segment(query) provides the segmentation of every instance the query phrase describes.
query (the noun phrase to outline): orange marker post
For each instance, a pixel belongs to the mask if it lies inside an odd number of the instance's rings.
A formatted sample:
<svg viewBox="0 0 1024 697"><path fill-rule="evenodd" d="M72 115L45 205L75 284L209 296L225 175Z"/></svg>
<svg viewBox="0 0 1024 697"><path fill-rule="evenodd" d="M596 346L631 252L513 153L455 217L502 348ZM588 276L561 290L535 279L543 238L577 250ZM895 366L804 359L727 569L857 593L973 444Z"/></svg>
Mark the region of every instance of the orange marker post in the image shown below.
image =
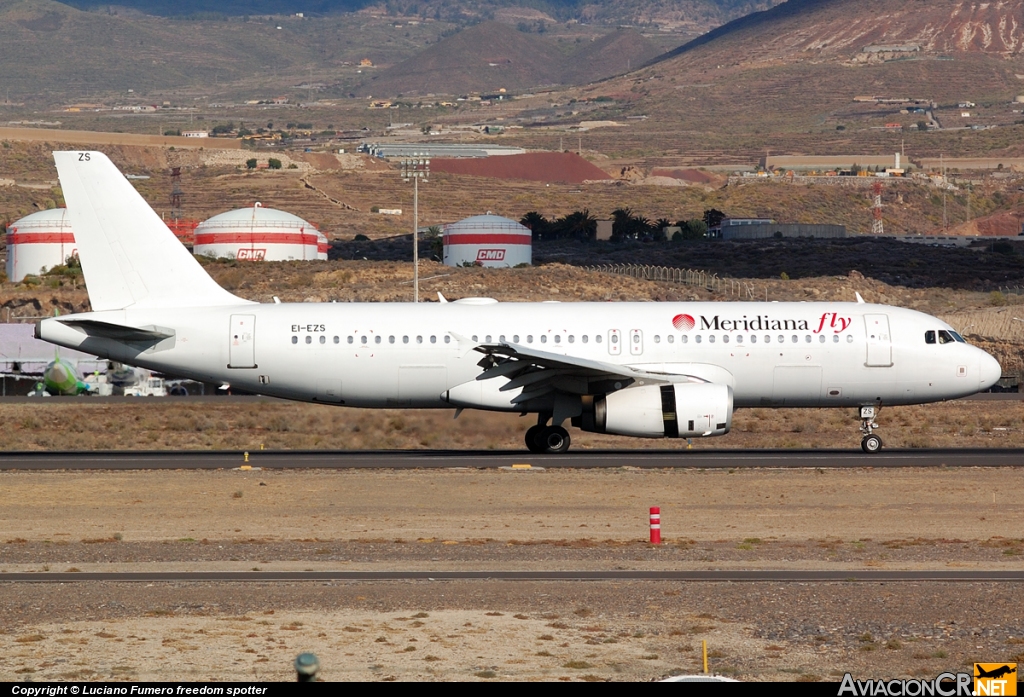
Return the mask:
<svg viewBox="0 0 1024 697"><path fill-rule="evenodd" d="M660 544L661 540L660 507L650 507L650 544Z"/></svg>

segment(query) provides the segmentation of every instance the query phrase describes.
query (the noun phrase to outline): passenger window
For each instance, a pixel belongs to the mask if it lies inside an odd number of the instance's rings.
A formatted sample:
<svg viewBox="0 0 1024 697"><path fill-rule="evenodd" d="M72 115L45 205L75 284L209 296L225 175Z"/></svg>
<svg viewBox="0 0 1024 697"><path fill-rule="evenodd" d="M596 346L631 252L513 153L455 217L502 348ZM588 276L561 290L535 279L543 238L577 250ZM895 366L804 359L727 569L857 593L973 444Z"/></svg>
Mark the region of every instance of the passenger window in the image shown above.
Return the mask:
<svg viewBox="0 0 1024 697"><path fill-rule="evenodd" d="M839 336L837 335L833 335L833 343L839 344Z"/></svg>
<svg viewBox="0 0 1024 697"><path fill-rule="evenodd" d="M352 344L354 341L354 337L350 335L350 336L347 337L347 342L348 344Z"/></svg>
<svg viewBox="0 0 1024 697"><path fill-rule="evenodd" d="M938 342L941 344L954 343L955 340L951 333L945 330L938 330Z"/></svg>
<svg viewBox="0 0 1024 697"><path fill-rule="evenodd" d="M826 342L826 338L825 335L821 334L823 335L819 335L819 343L824 343Z"/></svg>
<svg viewBox="0 0 1024 697"><path fill-rule="evenodd" d="M588 335L583 335L581 339L582 343L586 344L587 342L588 344Z"/></svg>
<svg viewBox="0 0 1024 697"><path fill-rule="evenodd" d="M499 338L499 342L504 343L505 341L505 335L500 335Z"/></svg>
<svg viewBox="0 0 1024 697"><path fill-rule="evenodd" d="M714 335L709 335L709 340L708 338L709 343L715 343L716 339L716 336Z"/></svg>
<svg viewBox="0 0 1024 697"><path fill-rule="evenodd" d="M319 343L321 344L325 344L326 342L326 336L322 335L319 338Z"/></svg>
<svg viewBox="0 0 1024 697"><path fill-rule="evenodd" d="M422 344L423 342L423 338L421 335L417 335L416 339L416 343L418 344Z"/></svg>
<svg viewBox="0 0 1024 697"><path fill-rule="evenodd" d="M770 335L765 335L764 338L764 343L770 343L771 340Z"/></svg>
<svg viewBox="0 0 1024 697"><path fill-rule="evenodd" d="M312 342L312 337L308 335L305 338L305 343L307 344L311 344Z"/></svg>
<svg viewBox="0 0 1024 697"><path fill-rule="evenodd" d="M366 344L368 343L368 339L366 336L362 336L361 339L361 343L365 345Z"/></svg>
<svg viewBox="0 0 1024 697"><path fill-rule="evenodd" d="M573 335L569 335L568 338L568 343L574 343L574 337Z"/></svg>
<svg viewBox="0 0 1024 697"><path fill-rule="evenodd" d="M492 336L490 335L486 335L485 339L485 343L492 343Z"/></svg>
<svg viewBox="0 0 1024 697"><path fill-rule="evenodd" d="M806 343L810 343L812 342L812 338L811 335L805 335L805 341Z"/></svg>
<svg viewBox="0 0 1024 697"><path fill-rule="evenodd" d="M785 339L784 335L779 335L778 337L778 341L780 344L784 344L785 340Z"/></svg>
<svg viewBox="0 0 1024 697"><path fill-rule="evenodd" d="M547 341L547 336L545 335L541 335L540 338L540 342L542 343L546 343Z"/></svg>
<svg viewBox="0 0 1024 697"><path fill-rule="evenodd" d="M436 335L431 335L430 338L430 342L431 344L435 344L436 342Z"/></svg>
<svg viewBox="0 0 1024 697"><path fill-rule="evenodd" d="M335 344L339 344L340 342L340 337L336 335L333 338L333 343Z"/></svg>
<svg viewBox="0 0 1024 697"><path fill-rule="evenodd" d="M292 344L297 344L298 342L298 337L294 335L292 337Z"/></svg>
<svg viewBox="0 0 1024 697"><path fill-rule="evenodd" d="M695 342L699 344L700 343L702 342L702 338L701 335L696 335L695 338Z"/></svg>
<svg viewBox="0 0 1024 697"><path fill-rule="evenodd" d="M405 335L406 336L403 336L402 340L404 344L408 344L409 342L409 336Z"/></svg>
<svg viewBox="0 0 1024 697"><path fill-rule="evenodd" d="M797 335L792 335L791 340L792 338L792 343L798 343L799 340Z"/></svg>
<svg viewBox="0 0 1024 697"><path fill-rule="evenodd" d="M688 336L686 335L682 335L680 338L681 343L688 343Z"/></svg>
<svg viewBox="0 0 1024 697"><path fill-rule="evenodd" d="M519 335L517 334L515 335L513 335L512 340L513 343L519 343L520 339Z"/></svg>
<svg viewBox="0 0 1024 697"><path fill-rule="evenodd" d="M654 335L654 343L660 343L660 339L661 341L660 335Z"/></svg>
<svg viewBox="0 0 1024 697"><path fill-rule="evenodd" d="M599 344L602 343L603 339L601 335L600 334L595 336L595 342Z"/></svg>
<svg viewBox="0 0 1024 697"><path fill-rule="evenodd" d="M528 343L532 344L533 340L533 335L527 335L526 339L527 343Z"/></svg>
<svg viewBox="0 0 1024 697"><path fill-rule="evenodd" d="M743 343L743 336L741 335L737 335L736 340L737 343Z"/></svg>
<svg viewBox="0 0 1024 697"><path fill-rule="evenodd" d="M447 344L449 344L451 340L451 339L450 335L445 335L444 339L444 343Z"/></svg>
<svg viewBox="0 0 1024 697"><path fill-rule="evenodd" d="M380 335L376 335L374 340L376 344L380 344L382 342L382 338Z"/></svg>
<svg viewBox="0 0 1024 697"><path fill-rule="evenodd" d="M936 344L936 333L933 329L925 332L925 344Z"/></svg>
<svg viewBox="0 0 1024 697"><path fill-rule="evenodd" d="M559 335L555 335L554 338L554 343L556 343L556 344L561 342L561 336Z"/></svg>
<svg viewBox="0 0 1024 697"><path fill-rule="evenodd" d="M395 336L391 335L390 337L389 335L389 342L390 344L394 344L395 342Z"/></svg>
<svg viewBox="0 0 1024 697"><path fill-rule="evenodd" d="M668 335L667 338L667 342L671 344L672 343L674 343L674 335Z"/></svg>
<svg viewBox="0 0 1024 697"><path fill-rule="evenodd" d="M847 343L853 343L854 339L855 338L851 335L847 335Z"/></svg>
<svg viewBox="0 0 1024 697"><path fill-rule="evenodd" d="M756 335L751 335L750 339L750 343L755 343L757 342L757 338Z"/></svg>
<svg viewBox="0 0 1024 697"><path fill-rule="evenodd" d="M723 335L723 343L727 343L726 344L730 342L730 336L728 335Z"/></svg>

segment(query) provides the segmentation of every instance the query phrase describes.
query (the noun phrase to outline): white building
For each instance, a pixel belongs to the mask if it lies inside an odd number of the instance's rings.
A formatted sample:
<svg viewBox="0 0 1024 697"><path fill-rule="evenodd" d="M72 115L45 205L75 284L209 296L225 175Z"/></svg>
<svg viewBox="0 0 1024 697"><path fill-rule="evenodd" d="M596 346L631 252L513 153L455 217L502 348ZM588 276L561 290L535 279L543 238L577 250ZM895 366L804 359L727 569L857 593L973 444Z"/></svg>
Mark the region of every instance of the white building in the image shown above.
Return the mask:
<svg viewBox="0 0 1024 697"><path fill-rule="evenodd" d="M65 264L69 256L77 256L75 241L65 207L31 213L8 226L6 240L8 251L6 267L7 276L10 281L19 282L27 275L38 275L55 266Z"/></svg>
<svg viewBox="0 0 1024 697"><path fill-rule="evenodd" d="M261 261L314 260L327 260L328 239L310 223L290 213L262 207L258 202L251 208L240 209L216 215L198 225L194 233L194 254L214 257Z"/></svg>
<svg viewBox="0 0 1024 697"><path fill-rule="evenodd" d="M468 263L491 267L511 267L532 263L532 232L516 221L489 214L471 217L445 226L443 238L443 263L449 266L458 266Z"/></svg>

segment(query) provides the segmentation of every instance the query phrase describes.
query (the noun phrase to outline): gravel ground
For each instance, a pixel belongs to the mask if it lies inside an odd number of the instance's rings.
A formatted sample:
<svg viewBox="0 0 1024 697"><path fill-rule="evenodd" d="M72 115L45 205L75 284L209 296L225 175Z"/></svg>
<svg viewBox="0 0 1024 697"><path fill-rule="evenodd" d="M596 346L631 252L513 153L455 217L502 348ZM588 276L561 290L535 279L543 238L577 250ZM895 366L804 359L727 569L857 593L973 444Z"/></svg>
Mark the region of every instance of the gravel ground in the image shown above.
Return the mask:
<svg viewBox="0 0 1024 697"><path fill-rule="evenodd" d="M318 569L1019 569L1024 565L1024 506L1011 493L1022 489L1024 470L1017 469L684 471L680 470L563 470L524 474L490 471L0 472L0 573L30 571ZM646 680L699 669L701 640L707 641L712 670L746 680L836 680L846 670L858 677L932 676L980 661L1024 660L1024 640L1019 583L812 583L512 582L472 581L213 583L25 583L0 585L0 680L51 679L216 680L287 679L295 653L311 649L321 657L324 678L362 680ZM646 506L661 504L666 545L646 545Z"/></svg>

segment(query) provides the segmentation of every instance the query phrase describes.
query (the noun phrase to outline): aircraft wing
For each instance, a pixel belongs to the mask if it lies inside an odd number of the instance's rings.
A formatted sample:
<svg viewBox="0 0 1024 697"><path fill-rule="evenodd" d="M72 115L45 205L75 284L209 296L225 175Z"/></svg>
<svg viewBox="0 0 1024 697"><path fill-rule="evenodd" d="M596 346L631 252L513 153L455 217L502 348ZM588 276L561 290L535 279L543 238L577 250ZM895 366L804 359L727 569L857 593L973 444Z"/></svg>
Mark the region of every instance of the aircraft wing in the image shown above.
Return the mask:
<svg viewBox="0 0 1024 697"><path fill-rule="evenodd" d="M510 401L515 405L554 392L582 395L611 392L635 384L666 384L683 381L706 382L700 378L679 374L661 373L567 355L542 351L512 343L480 344L473 349L485 355L478 365L485 369L476 379L480 381L504 376L508 381L499 389L506 392L521 387L523 392Z"/></svg>

